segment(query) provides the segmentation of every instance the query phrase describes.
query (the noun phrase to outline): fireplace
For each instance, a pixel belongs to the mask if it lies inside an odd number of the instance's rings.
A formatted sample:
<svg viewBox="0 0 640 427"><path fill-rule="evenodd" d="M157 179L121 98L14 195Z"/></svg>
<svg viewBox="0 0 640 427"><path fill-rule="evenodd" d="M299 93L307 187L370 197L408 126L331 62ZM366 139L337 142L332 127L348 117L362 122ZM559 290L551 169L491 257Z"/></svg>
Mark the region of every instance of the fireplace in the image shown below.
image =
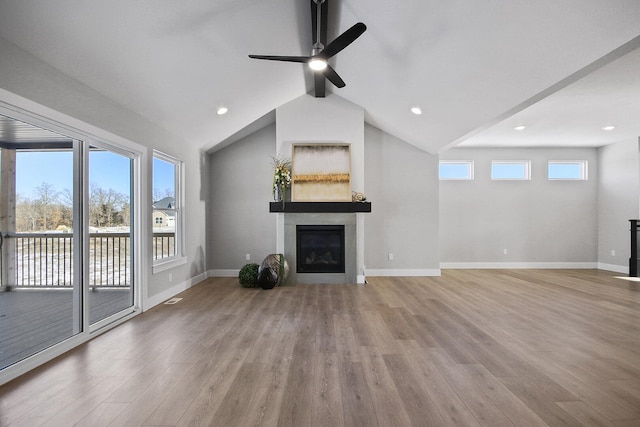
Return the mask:
<svg viewBox="0 0 640 427"><path fill-rule="evenodd" d="M344 284L357 283L357 246L358 239L356 229L357 217L355 213L297 212L283 214L283 247L285 256L289 263L290 269L288 283L303 284ZM336 232L330 229L338 230L341 244L343 249L331 254L331 260L341 259L342 262L334 264L321 264L307 265L307 256L311 262L311 256L304 253L304 248L299 250L299 246L305 246L308 242L300 241L298 235L298 227L302 227L302 236L308 231L335 234L329 239L328 248L314 249L316 255L327 252L333 249ZM309 272L310 269L320 272ZM297 272L301 266L303 271ZM314 242L311 246L318 244ZM342 272L332 272L338 270Z"/></svg>
<svg viewBox="0 0 640 427"><path fill-rule="evenodd" d="M345 273L345 225L296 225L296 273Z"/></svg>

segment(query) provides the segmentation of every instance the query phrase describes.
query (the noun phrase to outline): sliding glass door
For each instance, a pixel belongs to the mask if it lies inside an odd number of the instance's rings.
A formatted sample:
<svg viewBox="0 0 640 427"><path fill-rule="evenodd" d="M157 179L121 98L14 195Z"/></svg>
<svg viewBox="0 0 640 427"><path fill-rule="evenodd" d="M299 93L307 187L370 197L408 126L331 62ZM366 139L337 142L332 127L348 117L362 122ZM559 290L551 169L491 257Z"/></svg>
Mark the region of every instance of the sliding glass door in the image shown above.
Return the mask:
<svg viewBox="0 0 640 427"><path fill-rule="evenodd" d="M108 149L91 146L89 152L89 204L88 209L89 231L89 253L88 276L90 293L88 293L89 319L91 325L97 324L115 314L132 307L134 303L134 278L132 274L134 249L132 213L133 197L133 157L124 153L119 153Z"/></svg>
<svg viewBox="0 0 640 427"><path fill-rule="evenodd" d="M79 334L87 334L133 311L136 302L134 264L136 246L133 240L134 196L134 155L104 143L90 143L0 115L0 371L42 352Z"/></svg>
<svg viewBox="0 0 640 427"><path fill-rule="evenodd" d="M81 220L77 209L81 188L74 176L78 169L82 143L78 140L5 117L0 115L0 153L2 166L0 188L0 213L2 286L0 290L0 369L7 367L82 332L82 283L80 271L82 253Z"/></svg>

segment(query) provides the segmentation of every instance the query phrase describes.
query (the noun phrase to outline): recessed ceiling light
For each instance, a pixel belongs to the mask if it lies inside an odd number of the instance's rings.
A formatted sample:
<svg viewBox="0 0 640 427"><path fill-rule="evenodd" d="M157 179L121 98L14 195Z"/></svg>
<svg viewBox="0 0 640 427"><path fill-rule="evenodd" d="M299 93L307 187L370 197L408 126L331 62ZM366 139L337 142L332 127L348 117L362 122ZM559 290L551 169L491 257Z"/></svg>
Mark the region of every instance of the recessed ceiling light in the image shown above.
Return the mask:
<svg viewBox="0 0 640 427"><path fill-rule="evenodd" d="M411 112L416 115L421 115L422 113L421 107L415 106L411 108Z"/></svg>
<svg viewBox="0 0 640 427"><path fill-rule="evenodd" d="M615 128L615 126L613 125L608 125L601 128L606 131L614 130Z"/></svg>
<svg viewBox="0 0 640 427"><path fill-rule="evenodd" d="M518 125L513 128L513 129L519 131L521 131L525 129L527 127L524 125Z"/></svg>
<svg viewBox="0 0 640 427"><path fill-rule="evenodd" d="M219 115L223 115L227 113L228 112L228 108L226 107L219 107L217 111L218 116Z"/></svg>

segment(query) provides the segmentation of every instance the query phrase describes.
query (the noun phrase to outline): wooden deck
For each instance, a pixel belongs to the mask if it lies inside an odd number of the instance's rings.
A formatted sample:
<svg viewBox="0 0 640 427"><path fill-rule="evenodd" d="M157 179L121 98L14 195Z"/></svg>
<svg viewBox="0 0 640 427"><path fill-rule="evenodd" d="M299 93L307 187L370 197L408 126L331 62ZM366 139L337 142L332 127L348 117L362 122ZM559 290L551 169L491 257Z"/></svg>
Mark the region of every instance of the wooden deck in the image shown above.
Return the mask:
<svg viewBox="0 0 640 427"><path fill-rule="evenodd" d="M303 285L279 287L268 291L240 288L235 278L210 279L178 295L185 299L174 305L159 305L44 366L0 388L0 425L103 426L385 426L640 426L640 284L614 278L614 274L600 271L482 270L444 271L441 278L369 278L369 285Z"/></svg>
<svg viewBox="0 0 640 427"><path fill-rule="evenodd" d="M6 292L0 292L0 369L19 361L69 337L73 334L72 314L73 304L72 289L55 289L43 290L29 289ZM117 312L129 305L130 290L106 289L102 290L91 291L89 296L91 323Z"/></svg>

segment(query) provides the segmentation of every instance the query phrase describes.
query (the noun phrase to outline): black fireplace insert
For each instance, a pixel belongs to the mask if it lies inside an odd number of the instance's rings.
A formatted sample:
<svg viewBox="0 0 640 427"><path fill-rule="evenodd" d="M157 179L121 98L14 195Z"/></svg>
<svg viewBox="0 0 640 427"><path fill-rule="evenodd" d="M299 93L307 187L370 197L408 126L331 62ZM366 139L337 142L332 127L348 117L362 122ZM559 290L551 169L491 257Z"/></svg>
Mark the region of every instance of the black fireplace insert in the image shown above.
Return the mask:
<svg viewBox="0 0 640 427"><path fill-rule="evenodd" d="M345 273L345 234L344 225L296 225L296 269L297 273Z"/></svg>

